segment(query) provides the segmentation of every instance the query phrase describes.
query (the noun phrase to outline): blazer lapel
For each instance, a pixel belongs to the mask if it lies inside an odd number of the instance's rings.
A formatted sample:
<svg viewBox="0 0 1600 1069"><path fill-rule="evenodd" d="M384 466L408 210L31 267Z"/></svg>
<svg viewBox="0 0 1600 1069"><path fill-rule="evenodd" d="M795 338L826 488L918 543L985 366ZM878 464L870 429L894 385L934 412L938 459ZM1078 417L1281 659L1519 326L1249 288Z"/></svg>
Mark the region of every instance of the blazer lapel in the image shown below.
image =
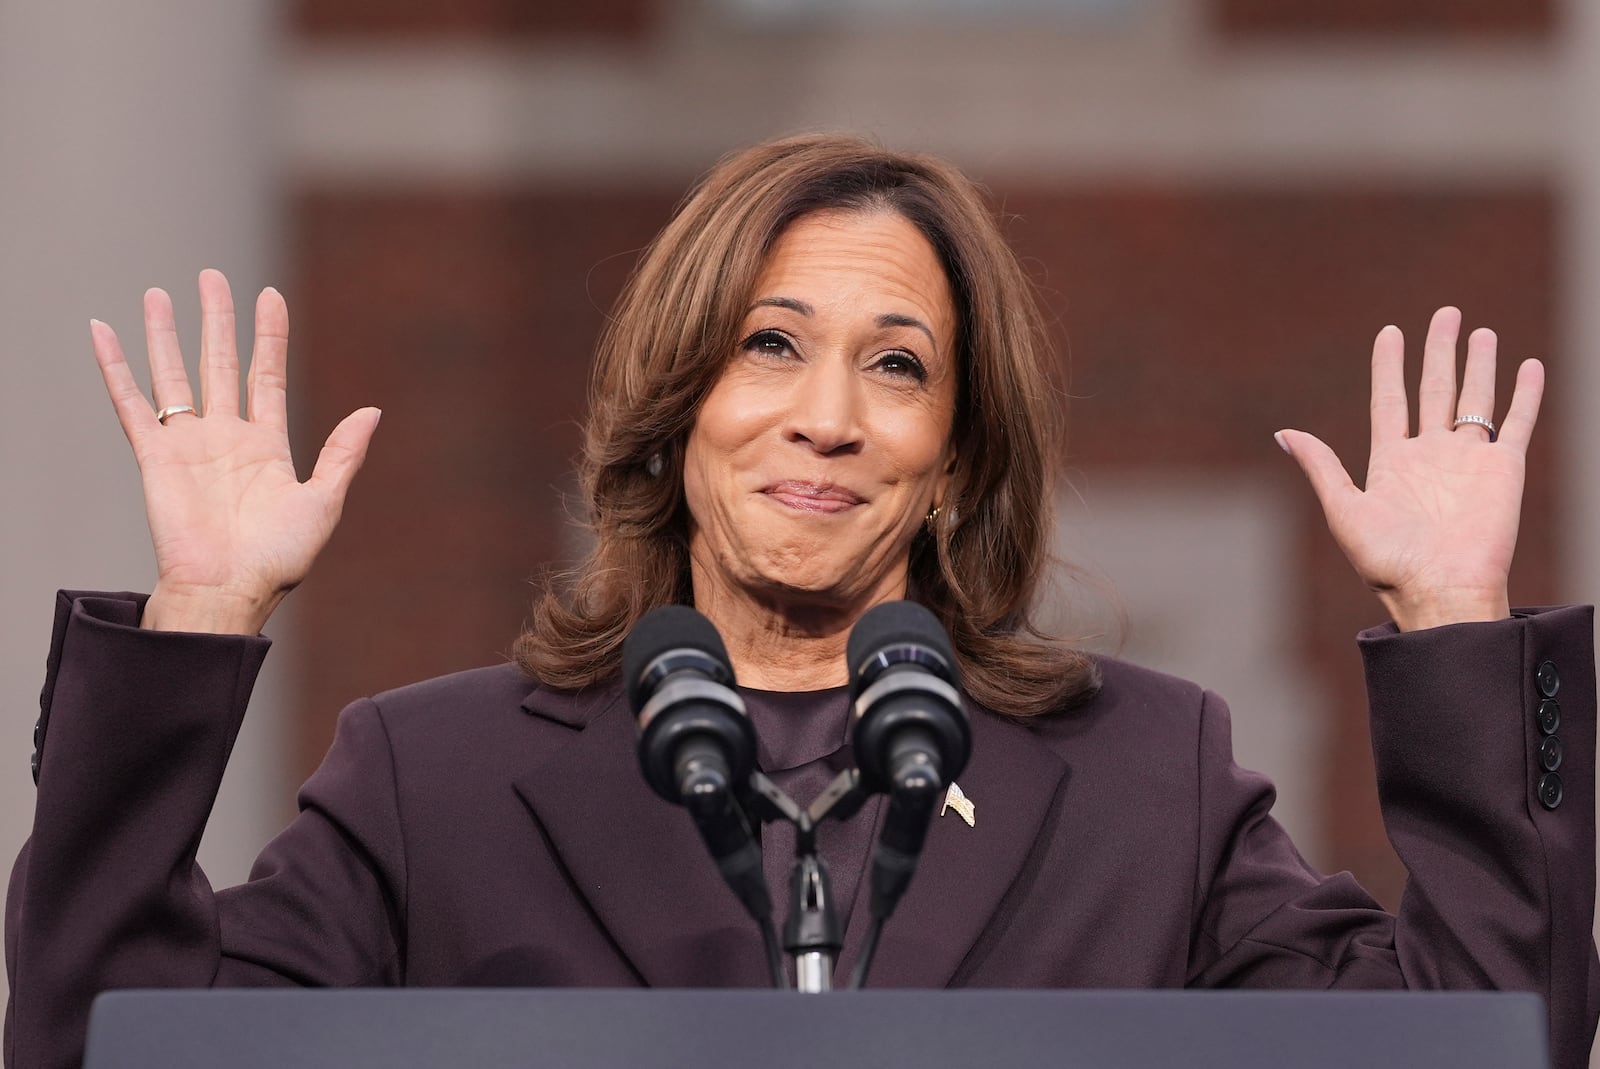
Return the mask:
<svg viewBox="0 0 1600 1069"><path fill-rule="evenodd" d="M975 807L975 825L970 827L952 808L942 816L935 812L915 877L885 928L867 981L871 987L947 987L1020 872L1038 835L1048 824L1047 816L1066 770L1065 763L1020 725L978 710L972 718L973 750L968 766L956 780ZM842 979L860 955L870 921L870 861L861 892L856 895L839 970Z"/></svg>
<svg viewBox="0 0 1600 1069"><path fill-rule="evenodd" d="M760 931L719 876L687 813L657 797L645 783L636 758L636 727L617 684L585 697L538 690L523 704L532 713L580 728L576 736L515 783L577 887L624 955L649 986L766 986L768 982Z"/></svg>

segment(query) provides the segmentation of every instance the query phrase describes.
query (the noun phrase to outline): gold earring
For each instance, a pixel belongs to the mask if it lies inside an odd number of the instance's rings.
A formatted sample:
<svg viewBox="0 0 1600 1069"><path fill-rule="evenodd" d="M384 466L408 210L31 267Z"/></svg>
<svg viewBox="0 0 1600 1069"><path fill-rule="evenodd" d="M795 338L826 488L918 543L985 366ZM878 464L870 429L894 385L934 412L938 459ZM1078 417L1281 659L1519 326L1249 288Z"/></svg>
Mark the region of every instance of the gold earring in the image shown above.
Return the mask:
<svg viewBox="0 0 1600 1069"><path fill-rule="evenodd" d="M935 505L925 517L924 522L927 529L930 534L936 534L936 522L942 507Z"/></svg>

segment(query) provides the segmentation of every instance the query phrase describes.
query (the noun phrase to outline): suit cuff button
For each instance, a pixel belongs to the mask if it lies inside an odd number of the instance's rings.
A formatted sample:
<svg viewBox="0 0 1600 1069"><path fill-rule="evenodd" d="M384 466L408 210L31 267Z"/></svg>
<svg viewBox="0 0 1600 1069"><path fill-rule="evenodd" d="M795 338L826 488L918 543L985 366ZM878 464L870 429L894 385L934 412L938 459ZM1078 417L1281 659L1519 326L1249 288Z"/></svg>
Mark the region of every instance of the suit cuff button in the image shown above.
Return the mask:
<svg viewBox="0 0 1600 1069"><path fill-rule="evenodd" d="M1560 689L1560 679L1559 674L1553 662L1547 660L1540 664L1536 672L1535 678L1540 694L1547 698L1554 698Z"/></svg>
<svg viewBox="0 0 1600 1069"><path fill-rule="evenodd" d="M1539 760L1543 769L1548 772L1555 772L1560 766L1563 756L1563 749L1559 738L1555 736L1547 736L1541 742L1538 749Z"/></svg>
<svg viewBox="0 0 1600 1069"><path fill-rule="evenodd" d="M1559 729L1561 722L1561 711L1558 702L1553 699L1544 699L1538 707L1537 718L1541 732L1546 735L1553 735Z"/></svg>
<svg viewBox="0 0 1600 1069"><path fill-rule="evenodd" d="M1562 800L1563 792L1562 782L1558 774L1554 772L1548 772L1540 778L1537 788L1540 802L1547 809L1553 810L1559 806Z"/></svg>

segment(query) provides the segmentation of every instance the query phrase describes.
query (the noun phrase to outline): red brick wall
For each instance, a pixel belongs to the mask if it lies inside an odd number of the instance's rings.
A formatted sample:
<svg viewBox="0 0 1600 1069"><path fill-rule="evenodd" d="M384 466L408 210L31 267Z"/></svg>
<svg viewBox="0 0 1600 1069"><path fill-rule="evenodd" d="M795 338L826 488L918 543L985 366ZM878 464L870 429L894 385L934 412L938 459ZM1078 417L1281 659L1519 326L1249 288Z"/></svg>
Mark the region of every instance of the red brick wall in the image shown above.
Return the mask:
<svg viewBox="0 0 1600 1069"><path fill-rule="evenodd" d="M1334 865L1351 869L1392 905L1404 876L1384 837L1376 802L1364 689L1351 637L1383 617L1330 538L1310 489L1270 440L1285 425L1317 433L1336 450L1359 483L1366 464L1368 364L1372 337L1386 322L1398 323L1407 335L1413 396L1422 339L1432 309L1447 302L1461 305L1468 325L1493 325L1503 341L1498 399L1503 414L1518 358L1545 357L1554 383L1561 383L1563 359L1555 344L1556 209L1552 194L1536 190L1488 192L1181 192L1148 190L1056 196L1007 193L1013 244L1044 269L1043 283L1065 329L1073 396L1071 446L1074 463L1103 486L1121 469L1206 467L1232 476L1285 483L1301 500L1299 589L1288 592L1304 625L1305 687L1336 709L1324 771L1325 837ZM1530 454L1530 479L1513 583L1513 598L1526 605L1556 600L1555 414L1547 407Z"/></svg>
<svg viewBox="0 0 1600 1069"><path fill-rule="evenodd" d="M449 4L433 0L295 0L289 5L291 26L305 38L341 36L446 38L463 36L528 38L574 35L628 38L644 35L655 24L657 0L582 0L578 2L539 2L535 0L453 0Z"/></svg>
<svg viewBox="0 0 1600 1069"><path fill-rule="evenodd" d="M1400 875L1378 824L1359 670L1350 637L1380 614L1326 534L1313 498L1270 437L1282 425L1322 435L1360 476L1366 457L1366 374L1372 334L1397 321L1415 345L1437 304L1460 303L1470 324L1494 324L1508 356L1545 355L1559 383L1562 363L1554 338L1555 205L1547 192L1187 192L1155 189L1060 192L999 188L1013 242L1034 266L1060 323L1073 396L1071 460L1103 486L1123 470L1208 468L1231 477L1273 480L1300 495L1301 576L1293 597L1305 622L1305 685L1338 711L1325 780L1332 855L1393 902ZM305 644L303 771L321 755L340 705L373 690L492 660L508 650L529 604L528 576L560 556L591 342L637 251L665 220L680 190L631 194L307 194L297 201L294 292L299 453L308 465L317 441L345 411L374 402L386 415L337 537L297 599ZM1551 413L1536 441L1514 593L1524 603L1552 598L1555 509Z"/></svg>
<svg viewBox="0 0 1600 1069"><path fill-rule="evenodd" d="M1215 26L1225 34L1269 34L1342 33L1443 37L1524 35L1550 35L1557 24L1556 0L1212 0Z"/></svg>

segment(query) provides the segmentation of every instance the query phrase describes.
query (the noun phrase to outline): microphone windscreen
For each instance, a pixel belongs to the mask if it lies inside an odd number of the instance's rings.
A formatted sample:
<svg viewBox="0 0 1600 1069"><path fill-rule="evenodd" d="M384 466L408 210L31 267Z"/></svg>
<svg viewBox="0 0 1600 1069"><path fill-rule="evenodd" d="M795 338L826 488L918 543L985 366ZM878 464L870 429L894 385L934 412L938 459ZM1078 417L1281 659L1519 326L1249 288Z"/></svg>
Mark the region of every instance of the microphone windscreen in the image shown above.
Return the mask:
<svg viewBox="0 0 1600 1069"><path fill-rule="evenodd" d="M657 658L670 650L691 649L706 654L725 670L729 679L733 678L731 662L719 633L709 619L694 609L684 605L668 605L653 610L640 619L623 642L623 674L630 707L637 712L649 698L643 677L645 669Z"/></svg>
<svg viewBox="0 0 1600 1069"><path fill-rule="evenodd" d="M912 601L901 600L879 604L868 611L854 625L847 643L847 661L851 677L850 683L852 697L857 696L869 680L862 670L866 662L885 649L900 646L917 646L932 651L945 661L943 674L951 684L956 682L956 661L946 631L935 615L925 607Z"/></svg>

